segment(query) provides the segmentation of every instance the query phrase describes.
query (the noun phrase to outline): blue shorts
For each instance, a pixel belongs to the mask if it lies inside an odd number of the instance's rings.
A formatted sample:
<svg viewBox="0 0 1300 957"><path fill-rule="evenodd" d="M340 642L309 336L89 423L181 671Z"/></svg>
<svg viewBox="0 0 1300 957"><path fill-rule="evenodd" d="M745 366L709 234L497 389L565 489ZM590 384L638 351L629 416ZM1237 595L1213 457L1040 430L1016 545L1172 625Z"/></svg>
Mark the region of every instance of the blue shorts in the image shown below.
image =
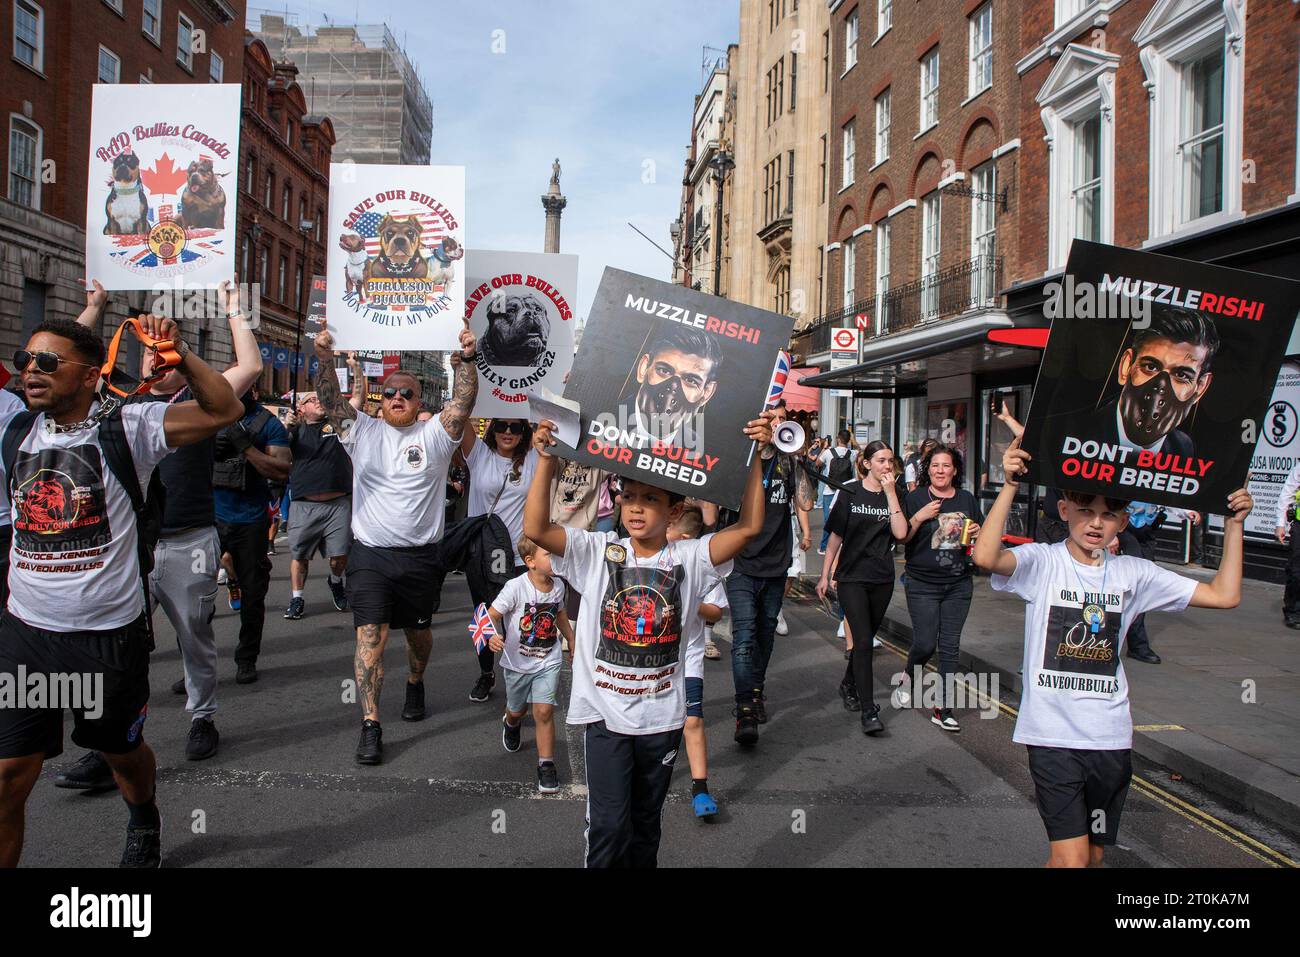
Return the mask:
<svg viewBox="0 0 1300 957"><path fill-rule="evenodd" d="M685 681L686 705L686 713L688 717L703 718L703 678L687 677Z"/></svg>
<svg viewBox="0 0 1300 957"><path fill-rule="evenodd" d="M529 704L557 705L560 671L559 663L535 672L522 673L503 667L503 675L505 680L507 700L506 708L515 715L526 711Z"/></svg>

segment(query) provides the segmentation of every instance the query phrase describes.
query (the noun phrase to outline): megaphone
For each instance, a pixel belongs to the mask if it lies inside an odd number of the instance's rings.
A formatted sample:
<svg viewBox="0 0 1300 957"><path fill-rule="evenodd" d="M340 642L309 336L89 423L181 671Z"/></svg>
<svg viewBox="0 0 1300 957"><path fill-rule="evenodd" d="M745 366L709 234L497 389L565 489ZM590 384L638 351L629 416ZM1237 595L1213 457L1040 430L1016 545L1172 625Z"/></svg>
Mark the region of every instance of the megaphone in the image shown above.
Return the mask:
<svg viewBox="0 0 1300 957"><path fill-rule="evenodd" d="M784 453L792 453L800 451L804 445L806 437L804 429L798 422L787 420L779 424L773 433L773 443L778 450Z"/></svg>

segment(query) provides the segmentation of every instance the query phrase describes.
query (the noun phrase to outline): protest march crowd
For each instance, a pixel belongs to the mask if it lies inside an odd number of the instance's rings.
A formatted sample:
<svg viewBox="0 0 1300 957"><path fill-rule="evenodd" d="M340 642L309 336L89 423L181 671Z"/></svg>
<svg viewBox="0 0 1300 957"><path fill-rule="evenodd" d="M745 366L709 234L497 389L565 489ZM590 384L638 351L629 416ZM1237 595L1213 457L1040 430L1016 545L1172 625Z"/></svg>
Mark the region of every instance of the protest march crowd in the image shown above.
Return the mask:
<svg viewBox="0 0 1300 957"><path fill-rule="evenodd" d="M722 656L711 628L729 609L736 745L754 749L770 709L766 677L785 597L812 543L807 515L820 498L825 561L816 592L839 612L848 659L838 692L869 740L887 731L872 661L873 644L895 587L895 546L904 549L903 581L914 637L905 670L891 680L893 708L921 707L912 683L932 658L945 679L954 675L976 567L1025 603L1024 690L1013 740L1025 745L1052 866L1096 866L1116 839L1131 775L1132 725L1120 651L1128 637L1130 657L1156 663L1140 623L1146 612L1235 607L1241 596L1243 523L1253 504L1244 488L1226 498L1222 562L1212 582L1202 584L1154 564L1149 546L1159 509L1067 488L1052 497L1037 541L1005 546L1007 514L1032 456L1020 447L1021 425L1003 411L1015 437L1002 459L1007 481L987 515L964 486L960 451L932 438L900 456L883 440L858 447L847 430L791 451L773 443L787 410L776 400L743 425L744 440L756 443L737 511L557 455L556 422L495 418L480 436L471 419L478 391L478 341L467 325L460 335L450 399L440 410L425 409L419 380L400 369L383 378L377 415L365 410L366 385L356 366L350 398L340 388L332 330L323 322L315 341L320 373L286 426L258 400L261 357L236 293L226 290L236 361L220 373L190 351L172 319L141 315L144 389L128 398L105 384L106 351L99 330L108 294L94 282L80 317L45 320L14 359L28 408L11 392L0 392L4 485L0 672L103 673L106 697L99 713L73 708L72 742L85 752L58 776L61 787L118 787L129 811L122 867L157 867L163 857L154 755L145 737L154 610L160 608L177 633L191 721L186 757L198 761L217 754L217 649L211 621L221 581L240 616L236 682L255 682L270 578L274 515L288 523L292 585L283 617L301 619L310 562L324 557L335 608L351 612L356 633L353 668L361 714L356 763L378 766L384 753L379 709L389 635L400 629L409 651L401 718L415 722L427 717L424 681L445 577L462 572L470 586L477 666L469 698L486 704L502 682L501 746L518 753L531 712L539 792L562 789L555 759L556 708L584 735L587 866L654 866L676 756L685 742L696 816L719 813L709 788L703 714L703 659ZM46 760L63 752L62 708L0 708L0 865L16 866L23 846L24 807ZM946 733L960 732L949 683L928 718ZM562 702L560 674L568 658L571 696Z"/></svg>

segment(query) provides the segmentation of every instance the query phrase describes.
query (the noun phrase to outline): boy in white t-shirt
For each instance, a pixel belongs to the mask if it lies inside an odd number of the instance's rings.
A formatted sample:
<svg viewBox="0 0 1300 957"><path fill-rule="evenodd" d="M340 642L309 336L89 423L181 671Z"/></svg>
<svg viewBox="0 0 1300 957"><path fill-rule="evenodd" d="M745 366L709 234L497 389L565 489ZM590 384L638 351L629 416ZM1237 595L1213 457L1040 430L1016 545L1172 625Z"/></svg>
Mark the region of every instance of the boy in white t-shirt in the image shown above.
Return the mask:
<svg viewBox="0 0 1300 957"><path fill-rule="evenodd" d="M688 614L684 623L688 629L685 670L686 718L683 731L692 781L692 806L696 817L708 818L718 814L718 805L708 790L707 743L703 719L703 664L713 625L719 621L728 603L724 582L720 578L715 581L694 617ZM679 520L669 527L667 536L669 543L697 538L702 528L702 515L698 507L688 506Z"/></svg>
<svg viewBox="0 0 1300 957"><path fill-rule="evenodd" d="M557 700L561 662L560 634L573 647L574 635L565 610L565 583L553 577L550 554L526 537L520 537L516 546L529 571L507 582L487 610L497 631L488 643L492 652L500 654L507 696L502 735L503 747L512 754L520 749L521 727L530 704L537 729L538 789L545 794L559 790L558 775L553 757L555 736L552 714Z"/></svg>
<svg viewBox="0 0 1300 957"><path fill-rule="evenodd" d="M1189 606L1229 609L1240 604L1243 524L1254 503L1245 488L1228 496L1221 567L1211 584L1199 583L1136 556L1108 556L1108 547L1127 525L1127 501L1063 490L1058 512L1070 531L1067 540L1051 545L1034 543L1003 550L1000 539L1022 474L1030 457L1015 439L1004 454L1005 483L982 528L973 553L975 563L992 574L993 589L1011 592L1026 601L1022 701L1012 740L1026 745L1038 808L1050 840L1048 867L1101 866L1105 845L1114 845L1131 776L1132 725L1121 651L1133 618L1150 611L1181 611Z"/></svg>
<svg viewBox="0 0 1300 957"><path fill-rule="evenodd" d="M688 614L693 616L716 578L726 574L734 557L761 531L764 511L763 458L754 454L737 524L696 541L668 542L667 529L682 512L685 497L630 478L623 482L620 518L629 535L619 540L614 532L592 532L559 526L550 520L550 491L556 468L552 422L542 421L533 439L541 458L525 505L524 534L553 554L552 568L584 596L577 623L568 724L583 725L588 796L586 865L590 867L656 867L662 812L686 718L685 667L682 648ZM746 436L763 444L771 441L773 413L767 412L744 427Z"/></svg>

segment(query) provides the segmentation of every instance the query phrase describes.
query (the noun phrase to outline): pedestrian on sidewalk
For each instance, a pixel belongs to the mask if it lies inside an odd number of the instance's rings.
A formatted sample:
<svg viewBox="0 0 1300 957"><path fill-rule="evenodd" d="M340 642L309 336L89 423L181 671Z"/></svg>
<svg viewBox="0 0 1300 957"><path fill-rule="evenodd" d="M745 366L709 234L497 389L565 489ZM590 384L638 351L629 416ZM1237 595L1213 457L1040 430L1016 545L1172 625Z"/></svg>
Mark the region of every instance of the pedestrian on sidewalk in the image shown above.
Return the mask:
<svg viewBox="0 0 1300 957"><path fill-rule="evenodd" d="M835 447L824 450L821 454L818 461L820 471L830 479L841 484L846 484L852 481L858 456L851 446L852 436L846 428L837 433ZM831 509L837 489L828 483L822 483L821 504L823 515L823 530L818 552L822 555L826 554L830 534L829 523Z"/></svg>
<svg viewBox="0 0 1300 957"><path fill-rule="evenodd" d="M1275 534L1279 543L1288 546L1288 558L1285 569L1285 587L1283 603L1283 617L1286 627L1300 630L1300 513L1300 459L1298 459L1287 475L1277 500L1275 524Z"/></svg>
<svg viewBox="0 0 1300 957"><path fill-rule="evenodd" d="M469 491L468 518L494 513L500 519L508 532L512 550L511 559L515 576L526 574L527 569L518 550L518 543L523 536L523 508L537 463L537 453L532 447L532 427L525 419L494 419L489 421L482 442L473 428L466 429L460 443L460 449L469 470ZM480 703L487 701L495 685L495 659L489 645L478 653L479 675L469 694L469 700ZM475 587L470 595L474 605L491 603L496 596L492 589L482 593Z"/></svg>
<svg viewBox="0 0 1300 957"><path fill-rule="evenodd" d="M327 419L317 393L309 392L302 397L288 432L292 463L289 484L292 494L289 516L290 579L291 597L283 617L290 620L300 620L306 611L304 593L311 560L321 550L329 562L328 584L335 608L343 612L347 607L344 578L351 541L351 495L353 480L352 462L333 424Z"/></svg>
<svg viewBox="0 0 1300 957"><path fill-rule="evenodd" d="M240 421L219 433L215 439L213 481L217 528L222 549L230 555L233 573L228 587L240 590L240 631L236 654L236 683L245 684L257 681L256 663L261 649L265 615L265 599L269 586L272 564L267 548L273 499L269 481L286 481L292 468L287 433L278 418L261 404L256 385L243 395L245 414Z"/></svg>
<svg viewBox="0 0 1300 957"><path fill-rule="evenodd" d="M488 611L497 633L488 641L492 651L502 653L502 668L506 689L506 705L502 720L502 745L511 754L520 750L523 720L531 709L536 729L537 764L536 781L540 793L552 793L560 789L554 755L554 709L557 703L562 657L560 636L567 640L571 655L575 636L565 611L565 584L554 575L550 554L522 535L515 545L526 566L526 573L508 581L493 599Z"/></svg>
<svg viewBox="0 0 1300 957"><path fill-rule="evenodd" d="M922 464L933 447L939 443L936 439L927 437L921 443L917 451L905 459L904 470L904 480L909 493L913 492L923 481L923 469Z"/></svg>
<svg viewBox="0 0 1300 957"><path fill-rule="evenodd" d="M49 688L58 688L69 675L95 676L102 693L69 701L58 693L38 707L28 700L0 709L0 867L16 867L23 847L25 804L46 760L63 753L63 709L73 711L73 743L103 754L128 806L129 818L121 866L157 868L161 862L161 820L156 800L156 758L143 736L149 697L149 655L153 648L147 580L158 502L148 490L155 468L173 449L205 441L239 418L243 410L228 381L189 350L174 321L147 314L138 318L145 337L170 341L194 401L129 403L118 409L106 408L103 380L106 351L102 339L85 325L63 317L39 323L15 361L31 410L10 412L0 422L3 480L12 508L14 555L40 554L40 562L18 561L10 565L8 606L0 618L0 674L39 676ZM76 502L76 522L58 505Z"/></svg>
<svg viewBox="0 0 1300 957"><path fill-rule="evenodd" d="M829 520L830 535L826 559L816 593L825 599L832 582L854 638L852 655L838 689L846 710L860 712L863 734L876 735L884 730L874 698L874 680L872 664L873 639L883 621L894 589L893 543L906 537L908 528L895 481L893 450L884 441L876 440L868 444L857 462L858 480L851 492L838 492Z"/></svg>
<svg viewBox="0 0 1300 957"><path fill-rule="evenodd" d="M525 534L552 554L553 572L576 584L592 606L577 621L568 723L583 726L588 796L585 864L589 867L655 867L661 835L661 817L686 719L685 670L682 659L685 615L698 608L716 578L725 574L735 556L763 528L764 462L756 455L749 472L738 523L697 541L668 542L667 529L680 514L685 497L629 478L623 485L622 520L630 535L619 540L612 532L592 532L560 526L550 521L551 484L558 463L552 454L554 423L540 422L533 443L541 456L525 506ZM766 412L745 426L746 437L765 446L771 441L773 413ZM644 632L656 635L656 642L647 646ZM780 530L785 533L789 517L783 514Z"/></svg>
<svg viewBox="0 0 1300 957"><path fill-rule="evenodd" d="M423 720L427 714L423 677L432 648L431 620L445 574L439 547L444 531L446 480L452 459L466 428L478 392L475 339L467 324L460 334L460 351L451 355L454 377L451 400L436 417L420 422L420 381L400 369L383 380L379 418L361 412L341 396L334 366L333 337L323 320L314 344L320 365L315 389L327 417L353 460L352 546L348 558L347 597L356 630L355 672L363 722L355 759L361 765L381 764L383 755L379 702L384 676L383 655L391 628L401 628L406 635L409 669L401 718L411 721Z"/></svg>
<svg viewBox="0 0 1300 957"><path fill-rule="evenodd" d="M1070 530L1066 541L1050 545L1035 542L1003 550L1001 540L1018 485L1031 458L1015 438L1002 457L1006 478L973 551L976 564L992 573L991 587L1020 596L1026 605L1022 700L1012 740L1026 745L1038 807L1049 841L1048 867L1101 866L1105 847L1115 844L1131 777L1132 723L1128 699L1128 684L1120 654L1134 616L1151 611L1176 612L1193 607L1229 609L1240 603L1244 523L1254 503L1244 487L1228 496L1222 564L1212 583L1199 583L1137 556L1109 556L1108 546L1128 524L1127 501L1065 490L1060 514Z"/></svg>
<svg viewBox="0 0 1300 957"><path fill-rule="evenodd" d="M973 568L968 548L978 535L983 518L976 496L962 488L963 468L961 453L953 446L935 443L920 464L920 484L903 501L908 523L904 584L913 637L904 673L898 681L893 697L895 707L910 707L926 663L938 652L938 668L942 683L941 703L932 707L931 722L948 732L960 732L960 725L952 711L953 677L958 670L960 638L971 605Z"/></svg>

